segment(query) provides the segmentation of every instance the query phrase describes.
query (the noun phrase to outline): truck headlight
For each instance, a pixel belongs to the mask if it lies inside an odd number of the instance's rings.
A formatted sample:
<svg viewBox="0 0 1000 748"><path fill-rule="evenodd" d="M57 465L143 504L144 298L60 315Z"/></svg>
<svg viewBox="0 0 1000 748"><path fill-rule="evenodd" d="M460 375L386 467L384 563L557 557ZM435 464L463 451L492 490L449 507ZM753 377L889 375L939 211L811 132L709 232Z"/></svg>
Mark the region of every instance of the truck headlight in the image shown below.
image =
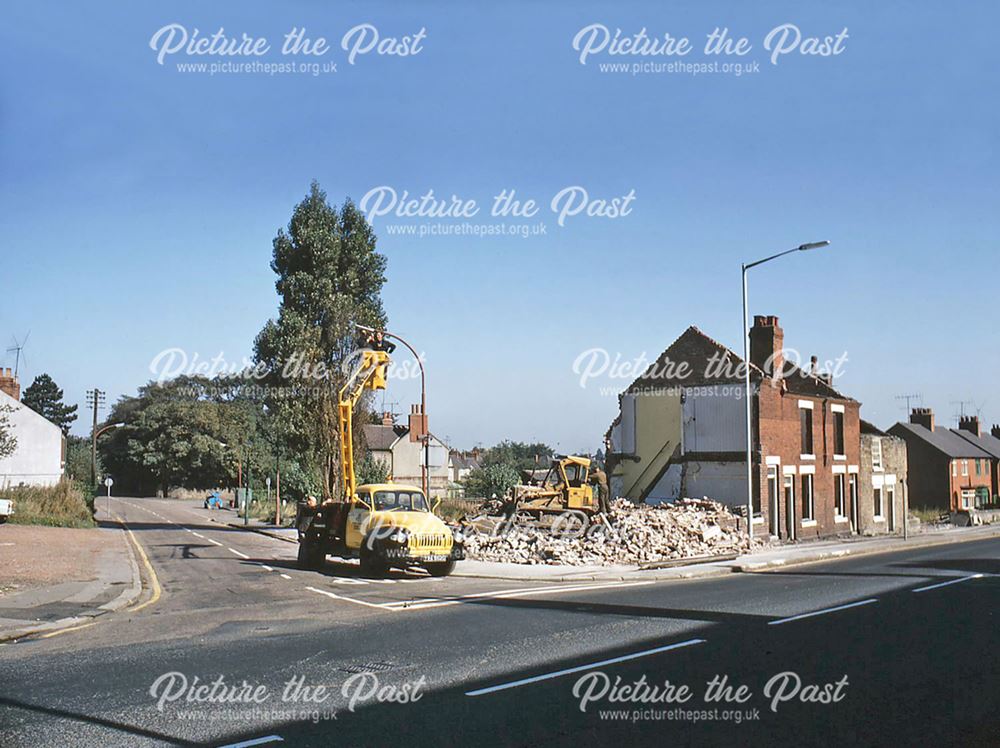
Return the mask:
<svg viewBox="0 0 1000 748"><path fill-rule="evenodd" d="M407 543L408 539L408 532L404 529L394 532L389 538L391 542L396 543L402 545Z"/></svg>
<svg viewBox="0 0 1000 748"><path fill-rule="evenodd" d="M453 530L453 542L457 544L463 544L465 539L464 533L460 530Z"/></svg>

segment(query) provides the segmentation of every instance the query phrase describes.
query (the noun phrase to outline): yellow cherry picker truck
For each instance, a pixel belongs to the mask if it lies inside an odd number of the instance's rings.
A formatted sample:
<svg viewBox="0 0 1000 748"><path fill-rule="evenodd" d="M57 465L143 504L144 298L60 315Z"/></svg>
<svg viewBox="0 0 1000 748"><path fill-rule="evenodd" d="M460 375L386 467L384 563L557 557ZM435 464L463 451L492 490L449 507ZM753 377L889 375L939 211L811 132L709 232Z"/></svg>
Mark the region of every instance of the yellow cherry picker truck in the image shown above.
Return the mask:
<svg viewBox="0 0 1000 748"><path fill-rule="evenodd" d="M392 482L357 485L353 441L353 410L365 391L384 390L392 345L385 340L382 331L370 335L356 354L356 366L339 393L338 404L342 496L339 501L329 499L318 505L300 501L296 521L299 542L298 563L301 568L316 569L323 567L327 555L359 559L364 574L382 575L390 568L420 567L434 576L446 576L453 571L457 561L464 558L464 536L460 530L449 527L435 513L439 500L432 507L421 489L417 486Z"/></svg>

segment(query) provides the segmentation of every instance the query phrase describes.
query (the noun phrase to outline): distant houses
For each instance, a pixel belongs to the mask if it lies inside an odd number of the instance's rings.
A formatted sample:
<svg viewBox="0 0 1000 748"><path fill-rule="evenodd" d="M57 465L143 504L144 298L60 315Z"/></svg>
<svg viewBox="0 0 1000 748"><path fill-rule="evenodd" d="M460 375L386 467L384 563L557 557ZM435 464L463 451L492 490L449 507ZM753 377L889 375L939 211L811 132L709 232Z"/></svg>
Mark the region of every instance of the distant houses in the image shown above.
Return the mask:
<svg viewBox="0 0 1000 748"><path fill-rule="evenodd" d="M417 436L419 424L412 420L407 426L396 424L392 415L384 413L380 424L363 424L364 437L373 458L384 463L394 481L421 486L423 465L428 464L428 490L432 493L445 491L450 487L449 448L433 434L428 434L427 442Z"/></svg>
<svg viewBox="0 0 1000 748"><path fill-rule="evenodd" d="M909 423L896 423L889 432L905 440L910 466L910 507L938 508L943 512L960 512L984 508L995 503L1000 487L998 483L998 464L1000 460L1000 429L994 427L994 434L981 434L978 417L962 417L957 430L937 425L931 408L915 408L911 413Z"/></svg>
<svg viewBox="0 0 1000 748"><path fill-rule="evenodd" d="M39 486L51 486L59 482L63 475L65 462L66 446L64 435L60 428L20 402L20 385L10 369L0 370L0 407L7 406L11 411L5 415L17 442L17 447L13 454L0 460L0 490L20 485Z"/></svg>

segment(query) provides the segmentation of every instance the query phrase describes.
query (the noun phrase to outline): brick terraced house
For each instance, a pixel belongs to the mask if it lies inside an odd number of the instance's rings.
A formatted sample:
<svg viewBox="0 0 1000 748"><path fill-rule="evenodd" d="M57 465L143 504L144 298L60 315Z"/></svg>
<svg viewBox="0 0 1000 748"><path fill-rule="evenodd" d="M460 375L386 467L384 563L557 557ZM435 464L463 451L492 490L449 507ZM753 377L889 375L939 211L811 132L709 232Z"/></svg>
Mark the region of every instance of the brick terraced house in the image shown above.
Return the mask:
<svg viewBox="0 0 1000 748"><path fill-rule="evenodd" d="M958 431L935 425L934 412L929 408L916 408L912 410L909 423L897 423L888 431L906 442L909 477L909 506L913 508L929 508L952 512L965 511L986 505L992 501L993 481L991 477L992 455Z"/></svg>
<svg viewBox="0 0 1000 748"><path fill-rule="evenodd" d="M742 358L692 325L620 397L620 411L606 436L612 494L642 501L667 501L684 496L707 496L740 510L746 503L745 408ZM782 330L775 316L756 316L750 334L753 451L754 519L756 533L787 539L851 534L851 520L858 497L858 476L860 469L860 403L835 389L830 376L816 371L815 363L806 370L785 359Z"/></svg>

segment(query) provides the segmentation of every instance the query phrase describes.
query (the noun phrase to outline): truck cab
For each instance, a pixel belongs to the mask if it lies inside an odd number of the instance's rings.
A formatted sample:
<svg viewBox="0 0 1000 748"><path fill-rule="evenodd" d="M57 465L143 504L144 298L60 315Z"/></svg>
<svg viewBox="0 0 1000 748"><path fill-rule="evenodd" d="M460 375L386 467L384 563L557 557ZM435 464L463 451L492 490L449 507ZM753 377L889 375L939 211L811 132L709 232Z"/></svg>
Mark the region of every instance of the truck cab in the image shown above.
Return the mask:
<svg viewBox="0 0 1000 748"><path fill-rule="evenodd" d="M456 562L464 558L464 537L460 530L452 529L433 513L433 508L419 487L400 483L361 484L350 502L325 502L314 509L300 503L297 524L299 532L299 564L306 568L320 568L328 554L349 558L359 558L363 572L370 574L383 573L390 568L420 567L435 576L446 576L452 572Z"/></svg>

